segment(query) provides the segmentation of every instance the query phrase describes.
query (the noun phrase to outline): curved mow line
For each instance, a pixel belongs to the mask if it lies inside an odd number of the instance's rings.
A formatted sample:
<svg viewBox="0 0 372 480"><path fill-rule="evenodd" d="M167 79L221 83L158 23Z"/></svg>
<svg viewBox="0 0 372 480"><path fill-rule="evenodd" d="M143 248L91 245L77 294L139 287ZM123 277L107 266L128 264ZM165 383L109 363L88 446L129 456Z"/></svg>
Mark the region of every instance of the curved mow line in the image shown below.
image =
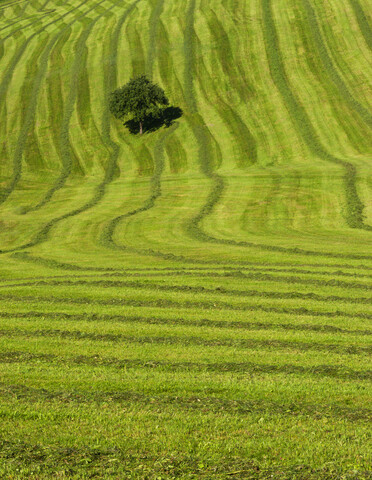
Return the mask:
<svg viewBox="0 0 372 480"><path fill-rule="evenodd" d="M65 82L63 72L60 71L62 66L65 62L64 48L68 47L75 42L74 34L74 29L71 28L65 32L65 35L61 36L53 49L49 61L48 68L51 72L55 68L57 73L50 78L46 78L45 85L45 97L48 125L48 131L50 131L48 142L50 146L48 150L51 152L47 158L43 157L43 167L53 169L52 164L49 166L49 158L53 158L54 150L56 153L56 160L59 161L60 154L59 150L58 133L60 126L60 122L63 116L66 100L63 94L64 90L64 84L69 82ZM28 207L26 206L20 209L20 214L27 213ZM38 119L35 115L35 122L34 127L38 123ZM48 178L53 176L49 173ZM25 155L28 153L26 149Z"/></svg>
<svg viewBox="0 0 372 480"><path fill-rule="evenodd" d="M16 1L11 1L11 2L0 7L0 10L3 10L11 6L18 6L20 3L25 2L25 4L21 10L22 12L23 13L26 8L27 8L28 4L27 0L20 0ZM51 0L46 0L44 4L41 7L39 11L42 11L46 6L49 2ZM67 0L64 0L63 4L67 2ZM1 14L3 15L3 11Z"/></svg>
<svg viewBox="0 0 372 480"><path fill-rule="evenodd" d="M30 103L29 103L21 130L18 136L17 143L13 157L13 174L9 185L0 192L0 204L4 202L11 194L21 178L22 164L22 156L27 140L27 133L33 122L37 103L37 96L47 68L48 59L54 45L58 39L73 23L86 14L86 12L70 22L49 42L42 55L38 72L33 84ZM48 23L30 36L16 52L6 73L0 85L0 99L5 99L9 84L13 76L14 71L18 63L31 40L46 29L49 26L59 21L79 8L87 2L83 2L58 18ZM101 0L101 4L106 0ZM2 106L0 102L0 110Z"/></svg>
<svg viewBox="0 0 372 480"><path fill-rule="evenodd" d="M76 7L62 15L61 15L56 19L51 22L48 23L29 37L26 41L28 43L34 36L39 34L40 33L45 30L46 27L53 24L57 22L63 18L74 10L79 9L86 2L83 2ZM19 27L11 32L6 36L2 38L0 38L0 45L4 45L2 44L9 38L10 38L16 33L23 30L27 27L33 26L35 24L40 23L40 20L36 20L36 21L31 23L28 25ZM44 5L44 6L48 4L50 0L47 0ZM22 19L18 21L22 21L24 19ZM3 55L1 55L0 58L1 59ZM67 0L64 1L65 4ZM54 13L54 10L51 12Z"/></svg>
<svg viewBox="0 0 372 480"><path fill-rule="evenodd" d="M183 371L187 370L222 373L234 372L236 373L249 372L253 374L289 374L304 375L339 378L352 381L359 380L372 380L372 371L368 370L354 370L342 365L324 365L308 367L290 364L279 365L261 364L250 362L225 362L213 363L179 362L152 360L130 359L120 359L113 357L102 357L81 355L76 357L63 357L53 354L35 354L27 352L17 351L0 353L0 363L21 363L33 361L42 361L48 363L56 363L72 365L85 365L101 367L110 367L119 369L134 368L166 369L172 371Z"/></svg>
<svg viewBox="0 0 372 480"><path fill-rule="evenodd" d="M109 391L105 392L95 390L91 392L83 391L53 391L42 388L29 387L23 384L16 384L0 383L0 397L6 397L26 399L28 403L32 401L40 402L59 401L66 403L99 403L113 402L117 404L139 403L147 405L151 404L176 407L180 409L193 410L205 410L216 412L222 411L225 416L227 412L234 415L246 415L256 411L273 413L281 415L311 415L317 418L330 417L338 417L345 418L350 421L371 420L372 411L366 408L353 408L336 405L303 404L299 403L289 405L266 400L252 400L229 399L218 397L186 397L162 395L160 396L146 395L142 393L124 390ZM40 445L36 446L29 446L25 451L37 451L40 456ZM87 452L81 456L85 458L98 456L95 448L95 455ZM58 453L58 458L63 458L65 452ZM116 448L111 454L117 457L118 453ZM105 449L105 456L109 453ZM49 459L51 453L48 451Z"/></svg>
<svg viewBox="0 0 372 480"><path fill-rule="evenodd" d="M98 286L102 288L129 288L151 290L166 292L177 292L191 294L212 294L218 296L222 295L243 297L258 297L274 299L300 299L304 301L309 300L321 302L339 302L357 304L372 304L372 299L368 297L342 297L333 295L327 296L314 293L305 293L293 291L289 292L266 291L252 290L228 289L222 287L210 288L202 286L178 285L172 285L149 283L141 283L140 281L118 280L102 280L78 279L74 280L62 279L49 279L45 280L27 281L15 284L2 284L0 287L7 289L31 286L35 287L76 286ZM325 286L330 285L335 286L335 282L313 282L306 280L300 283L312 284ZM280 282L287 283L287 279L278 277L277 278L268 276L269 281ZM219 278L224 277L224 275L212 274L212 278ZM349 288L360 288L361 285L350 284ZM362 285L363 289L370 291L371 287L367 285ZM198 273L197 278L211 275ZM255 275L247 276L246 277L255 279ZM349 285L343 281L345 288ZM128 277L137 275L126 274ZM195 274L189 274L186 276L195 276ZM170 273L163 273L168 277ZM155 276L161 276L158 272ZM259 275L257 279L263 279ZM173 271L171 275L176 276Z"/></svg>
<svg viewBox="0 0 372 480"><path fill-rule="evenodd" d="M371 278L371 275L353 273L347 274L343 272L323 272L304 270L275 269L258 267L242 267L239 264L239 270L235 267L209 266L211 267L186 267L179 268L175 267L129 268L116 269L110 268L95 269L91 267L74 269L72 265L58 265L60 269L80 271L95 272L95 274L82 273L78 274L52 275L32 276L28 277L0 279L0 288L10 284L8 282L21 281L42 281L60 279L68 279L91 278L91 279L115 277L135 277L139 278L146 277L179 276L207 277L215 279L223 277L233 277L256 278L267 280L268 277L256 276L250 272L258 272L261 274L291 273L296 274L325 275L334 277L345 275L351 277L362 277ZM333 286L343 286L345 285L349 288L358 284L344 282L340 285L338 280L334 280L325 284ZM298 277L285 277L285 283L292 283L292 280L297 281ZM309 280L299 278L304 284L308 284ZM368 285L364 284L359 284L363 286L363 289L369 289ZM310 279L311 282L319 282L319 279ZM46 266L50 266L46 261ZM281 279L281 277L273 277Z"/></svg>
<svg viewBox="0 0 372 480"><path fill-rule="evenodd" d="M281 263L266 264L250 262L238 263L234 266L215 263L207 266L200 266L164 267L150 267L146 268L126 267L121 268L99 267L81 267L70 264L66 264L49 260L45 260L40 257L35 257L27 254L15 253L11 257L43 265L69 270L87 271L104 272L101 276L121 276L125 274L137 274L146 273L146 275L156 272L178 274L180 275L198 272L206 272L211 276L217 271L217 275L221 275L220 270L224 274L244 275L254 272L274 274L279 273L300 274L316 276L347 277L354 277L372 279L371 275L366 273L346 272L338 270L336 271L309 270L301 269L301 267L336 267L353 268L346 265L313 265L309 264L294 266L291 268L277 268L275 267L286 265ZM53 278L53 276L42 275L37 277L27 277L27 279L36 278L34 279ZM355 268L363 270L371 270L367 267L360 266ZM6 281L11 279L0 279L0 283ZM12 280L17 280L17 278L12 277ZM24 276L19 280L25 280ZM290 279L296 277L286 277Z"/></svg>
<svg viewBox="0 0 372 480"><path fill-rule="evenodd" d="M23 261L41 265L51 268L66 270L87 271L108 272L127 271L127 268L107 267L81 266L44 258L29 254L28 252L19 252L11 254L11 257ZM191 265L205 265L205 268L215 268L234 269L237 267L247 268L249 266L255 265L262 266L262 263L256 263L249 261L228 262L216 260L213 261L193 259L171 254L163 254L149 250L145 252L141 252L141 255L151 255L170 260L177 260L185 262ZM334 268L342 268L355 270L357 271L372 270L372 266L364 265L332 264L323 264L319 263L315 264L302 264L292 265L292 270L297 267ZM265 263L265 266L288 266L288 263L283 262ZM360 275L348 272L346 275L355 276ZM189 269L202 267L186 267ZM369 276L364 273L363 276ZM173 268L171 267L162 267L165 268ZM182 269L186 266L182 265ZM330 274L326 272L323 274Z"/></svg>
<svg viewBox="0 0 372 480"><path fill-rule="evenodd" d="M88 277L93 278L102 277L106 278L111 277L154 277L166 275L181 276L207 276L213 278L219 278L223 276L233 276L240 277L252 274L250 272L257 272L261 274L268 274L286 273L320 276L324 275L334 277L341 276L364 278L370 279L372 275L356 273L347 273L339 271L326 271L328 272L296 269L280 269L265 267L243 266L239 263L239 268L231 266L187 267L182 266L182 268L172 267L129 268L122 268L115 269L107 267L102 269L89 267L85 269L83 267L74 269L74 265L57 264L61 269L92 272L96 272L95 276L87 273L58 275L47 275L24 277L16 277L0 279L0 286L6 284L11 281L31 281L29 280L42 281L47 279L72 278ZM327 285L337 286L338 280L334 280ZM289 283L293 278L296 282L297 277L286 277ZM318 283L319 279L310 279L310 281L314 280ZM349 288L356 283L348 284ZM358 284L363 285L369 288L366 284ZM46 266L51 266L45 263Z"/></svg>
<svg viewBox="0 0 372 480"><path fill-rule="evenodd" d="M217 45L222 42L227 49L224 55L220 56L221 65L226 75L231 77L231 72L234 72L234 76L231 80L231 84L238 94L240 99L243 104L247 103L251 98L255 90L253 86L248 79L245 71L242 62L234 59L234 49L231 45L231 38L240 35L236 23L236 10L229 11L226 7L228 5L222 5L221 15L217 16L215 9L211 8L210 11L213 17L211 28L212 33L215 37ZM227 33L223 23L219 20L225 16L229 16L234 25L233 33ZM222 33L220 37L216 34L220 29ZM226 60L227 65L223 65Z"/></svg>
<svg viewBox="0 0 372 480"><path fill-rule="evenodd" d="M100 243L108 248L115 249L125 250L134 252L147 254L149 252L144 250L128 247L124 245L119 245L112 239L116 228L121 221L125 219L146 211L154 207L156 201L161 195L161 177L164 167L164 144L166 140L174 131L178 127L178 123L176 121L162 136L155 147L155 167L153 176L151 178L150 194L141 207L116 217L107 224L100 237ZM152 253L156 255L156 251ZM178 257L182 259L184 257Z"/></svg>
<svg viewBox="0 0 372 480"><path fill-rule="evenodd" d="M281 95L291 117L293 122L297 128L303 139L313 153L324 160L334 164L339 165L344 168L344 180L346 195L346 221L349 227L353 228L357 228L370 231L372 228L364 223L364 206L358 195L356 187L356 168L352 163L339 159L328 152L321 143L308 117L304 108L300 103L291 89L288 82L281 53L278 48L279 42L277 33L271 10L271 0L262 0L262 8L264 24L263 30L267 56L270 70L274 83Z"/></svg>
<svg viewBox="0 0 372 480"><path fill-rule="evenodd" d="M349 105L364 121L368 125L372 128L372 114L352 96L345 83L340 76L334 65L330 55L324 42L322 34L313 8L309 0L301 0L306 12L306 15L310 26L309 30L313 37L319 56L330 79L337 87L341 95L340 95Z"/></svg>
<svg viewBox="0 0 372 480"><path fill-rule="evenodd" d="M45 266L51 268L66 270L85 271L110 272L126 271L126 268L108 267L97 267L89 266L83 267L54 260L48 259L43 259L42 257L32 256L27 253L21 252L11 254L12 257L17 258L23 261ZM134 249L127 247L126 250L143 255L154 256L165 260L180 261L192 264L215 264L215 263L199 260L189 259L185 257L171 254L164 254L150 250L145 251ZM109 239L106 245L106 234L104 230L100 238L100 243L107 248L119 248L110 243Z"/></svg>
<svg viewBox="0 0 372 480"><path fill-rule="evenodd" d="M121 221L148 210L154 206L156 201L161 195L161 178L164 168L164 145L167 139L178 126L178 122L174 122L173 126L160 138L155 147L154 155L155 159L155 167L153 175L150 182L150 194L141 207L116 217L107 224L102 233L99 239L99 243L104 246L111 249L125 250L144 255L156 256L161 258L184 261L186 257L180 256L178 257L171 254L164 254L150 250L146 250L129 247L122 245L118 245L113 238L116 228ZM152 18L152 22L159 21L163 5L163 0L159 0L157 5L153 12ZM152 69L152 58L156 51L156 48L149 47L148 52L148 60ZM157 28L153 27L153 35L156 35ZM156 42L155 38L150 37L150 41L154 43Z"/></svg>
<svg viewBox="0 0 372 480"><path fill-rule="evenodd" d="M215 339L205 339L201 337L191 336L170 336L166 337L150 336L143 337L139 336L126 335L119 333L112 333L100 334L76 330L24 330L16 328L12 329L0 330L0 337L7 338L19 337L34 338L54 338L80 340L126 343L131 344L147 344L170 345L194 346L235 348L246 349L258 349L308 351L318 351L346 355L355 355L372 353L372 346L363 346L314 343L292 341L249 339L237 339L233 338Z"/></svg>
<svg viewBox="0 0 372 480"><path fill-rule="evenodd" d="M26 17L19 20L18 20L11 25L13 25L20 22L25 20L26 19L37 17L36 20L33 21L26 25L23 25L13 30L4 37L0 39L1 44L2 43L9 38L10 38L16 33L19 31L23 31L26 28L31 27L39 23L44 20L43 16L44 17L47 15L53 14L52 16L58 15L58 11L57 13L56 10L49 10L49 11L42 14L30 16L31 17ZM2 28L4 29L8 27L9 25L5 27Z"/></svg>
<svg viewBox="0 0 372 480"><path fill-rule="evenodd" d="M33 83L36 78L37 80L39 65L39 60L42 58L45 46L49 41L49 37L43 41L39 41L32 49L25 63L25 70L23 76L23 81L19 89L19 96L12 102L17 104L19 109L22 113L26 113L26 119L27 117L27 110L32 100L32 88L35 83ZM26 140L26 144L30 144L35 150L33 157L29 163L29 159L25 157L24 160L29 166L30 170L39 167L40 155L37 154L38 144L34 142L35 138L32 130ZM9 136L13 136L13 131L9 129L7 120L4 115L4 129ZM3 112L6 116L7 104L6 98L3 104ZM23 117L21 116L20 126L22 130ZM8 151L12 151L11 147Z"/></svg>
<svg viewBox="0 0 372 480"><path fill-rule="evenodd" d="M224 179L211 168L212 160L208 140L203 131L203 121L197 113L197 106L194 94L193 77L195 60L194 43L194 22L195 0L191 0L186 16L186 24L184 46L185 59L184 80L186 102L194 121L193 126L194 134L199 144L199 158L202 172L211 180L213 185L206 202L198 214L187 222L186 229L192 237L206 242L246 247L251 247L271 251L338 258L351 258L355 255L349 255L310 251L298 248L289 248L259 244L253 242L218 239L207 234L199 228L201 221L212 212L216 204L220 201L224 188ZM363 205L358 196L355 184L356 170L354 165L336 158L329 154L320 143L302 107L297 101L285 80L285 73L280 54L277 50L278 41L274 24L271 16L269 0L264 0L263 5L265 24L264 32L269 60L270 70L279 90L284 98L291 107L289 111L292 117L299 126L304 138L310 149L323 158L344 167L346 171L344 178L348 203L347 221L350 227L368 229L371 228L363 223ZM294 110L300 118L298 123ZM371 255L364 258L371 259Z"/></svg>
<svg viewBox="0 0 372 480"><path fill-rule="evenodd" d="M214 90L214 102L209 97L208 90L214 82L208 71L203 58L201 56L199 68L208 79L207 84L207 89L204 87L202 78L203 74L200 75L200 85L203 91L205 98L212 107L217 109L220 117L228 130L233 130L234 137L240 151L241 159L237 162L236 166L243 169L255 163L257 158L256 149L256 142L246 124L242 119L238 112L233 109L222 97L217 90ZM203 120L204 127L208 132L209 137L214 140L213 136ZM248 151L251 156L248 157Z"/></svg>
<svg viewBox="0 0 372 480"><path fill-rule="evenodd" d="M37 113L39 102L37 101L31 126L27 135L26 140L22 154L22 170L24 165L28 175L42 173L38 170L44 170L43 157L40 147L41 142L36 131L36 125L38 124ZM44 41L37 42L33 52L25 62L26 68L23 78L24 79L20 93L20 102L22 110L26 111L30 104L32 94L27 79L33 80L38 75L39 61L45 46L49 43L49 38ZM48 59L48 70L53 68L54 60L70 37L72 31L69 27L58 39L55 43ZM41 95L47 88L47 82L48 74L46 74L37 96ZM19 204L16 211L18 215L23 213L23 206ZM60 76L59 71L57 75L58 83L58 87L61 87ZM54 111L54 108L52 111L52 117L57 118ZM58 99L62 98L62 94L59 94ZM54 107L56 102L52 102ZM51 135L54 135L52 130Z"/></svg>
<svg viewBox="0 0 372 480"><path fill-rule="evenodd" d="M28 0L19 0L17 1L11 1L10 3L6 3L6 4L1 6L0 8L1 10L14 6L18 6L18 4L24 2Z"/></svg>
<svg viewBox="0 0 372 480"><path fill-rule="evenodd" d="M149 37L149 45L147 55L146 68L146 72L149 77L152 78L153 70L153 66L156 54L157 45L156 43L158 27L158 24L160 20L160 17L163 11L164 4L164 0L157 0L156 4L152 11L149 22L150 26Z"/></svg>
<svg viewBox="0 0 372 480"><path fill-rule="evenodd" d="M50 259L46 259L24 252L20 252L11 254L11 257L27 262L45 266L51 268L66 270L83 271L112 272L123 271L127 271L127 268L109 267L100 267L88 266L84 267ZM230 262L227 264L223 261L211 261L191 259L164 254L158 254L163 258L171 260L177 259L186 262L191 265L205 265L207 269L211 266L214 268L230 268L234 269L237 267L247 267L253 265L262 265L262 263L244 262ZM330 264L298 264L297 267L342 268L352 269L357 271L372 270L372 267L365 265ZM265 265L283 266L287 266L286 262L278 262L274 263L269 263ZM155 255L156 252L149 251L146 253L140 253L142 254ZM359 275L350 273L350 275L357 276ZM197 267L186 267L189 268L199 268ZM186 266L182 265L182 269ZM173 267L177 269L181 267Z"/></svg>
<svg viewBox="0 0 372 480"><path fill-rule="evenodd" d="M187 301L179 302L167 299L140 300L115 298L107 299L97 299L88 297L72 298L62 297L20 296L8 294L0 295L0 300L9 300L13 302L46 302L51 304L62 303L77 305L127 306L135 307L193 309L205 309L210 310L214 309L232 311L257 311L269 313L285 314L301 316L308 316L334 318L338 317L349 318L372 319L372 314L364 313L348 313L341 311L333 311L329 312L321 311L313 311L303 307L299 308L281 308L259 305L234 304L223 302L209 301Z"/></svg>
<svg viewBox="0 0 372 480"><path fill-rule="evenodd" d="M32 18L33 20L36 16L38 19L48 14L50 12L48 12L38 15L33 15L16 20L10 23L9 23L1 28L0 27L0 31L4 30L16 24L21 22ZM32 25L33 25L34 21L29 24L21 27L21 29L22 29L26 28ZM14 32L18 30L18 29L12 32L11 31L10 37L13 33ZM3 41L4 39L5 38L1 39Z"/></svg>
<svg viewBox="0 0 372 480"><path fill-rule="evenodd" d="M210 237L200 230L199 225L202 219L210 214L217 203L221 200L223 191L225 187L224 180L220 175L213 171L213 161L211 152L210 139L204 132L205 126L202 118L197 112L197 104L194 92L194 85L193 78L195 71L195 48L194 41L195 33L194 26L195 0L191 0L186 13L186 25L184 37L184 55L185 59L184 74L184 86L185 98L191 117L191 127L199 147L198 153L201 171L205 176L211 180L213 185L206 202L199 213L186 222L185 229L193 237L206 241L208 241Z"/></svg>
<svg viewBox="0 0 372 480"><path fill-rule="evenodd" d="M103 113L102 128L103 136L112 149L112 152L109 164L106 170L104 178L100 184L96 187L96 191L91 199L84 205L65 214L55 218L48 222L38 233L32 241L18 247L12 249L0 251L0 253L8 253L26 249L34 246L46 241L50 230L58 223L63 220L67 219L82 213L95 206L103 197L105 193L106 185L110 183L114 177L117 160L119 153L119 147L111 140L110 133L110 123L108 111L108 101L105 102L106 107ZM117 42L121 26L129 14L135 7L140 0L136 0L125 12L118 24L111 45L114 52L114 58L116 61L117 47ZM106 84L105 95L107 96L111 89L114 78L111 71L105 75ZM106 0L102 0L102 3Z"/></svg>
<svg viewBox="0 0 372 480"><path fill-rule="evenodd" d="M70 121L73 113L76 100L76 91L79 74L85 63L81 62L82 52L85 47L85 43L89 36L93 27L99 18L97 16L81 34L77 42L76 49L74 53L74 61L71 74L70 85L65 107L63 109L63 113L58 139L55 143L58 149L62 163L62 169L57 179L50 189L45 194L37 204L24 207L22 213L24 214L38 210L49 202L57 191L64 187L67 180L71 173L74 164L71 153L72 149L69 132Z"/></svg>
<svg viewBox="0 0 372 480"><path fill-rule="evenodd" d="M71 264L50 259L44 259L44 258L31 255L25 252L12 253L11 257L18 259L22 261L44 266L49 268L53 268L62 270L83 271L106 272L110 272L125 271L125 269L106 267L98 267L88 266L84 267L77 265Z"/></svg>
<svg viewBox="0 0 372 480"><path fill-rule="evenodd" d="M77 88L80 73L84 67L84 62L82 62L82 58L86 43L93 27L100 18L107 15L118 3L114 4L89 23L87 28L83 31L78 40L74 58L70 82L70 87L63 115L59 137L58 144L62 161L62 169L59 176L54 184L44 196L36 205L23 208L22 214L25 214L31 211L35 211L46 205L57 191L63 188L72 171L73 166L73 162L71 154L72 147L70 142L69 131L70 122L74 109L77 97Z"/></svg>
<svg viewBox="0 0 372 480"><path fill-rule="evenodd" d="M203 156L199 155L199 157L203 166L203 172L210 178L214 180L215 185L205 205L200 213L189 222L187 229L194 236L201 239L202 234L206 240L205 234L202 233L198 225L202 219L210 213L221 197L222 192L224 188L222 177L214 172L211 166L213 164L210 153L210 149L206 148L206 145L210 143L206 138L201 140L201 134L197 132L197 137L201 146L199 153L203 152ZM244 124L238 114L222 100L222 98L217 94L221 104L222 102L221 109L226 115L235 117L234 119L238 123ZM191 48L187 47L187 43L191 44L193 42L192 38L195 34L193 26L193 20L190 20L188 32L185 32L191 37L185 40L189 58L193 55L194 46ZM219 30L213 27L208 20L209 27L212 33ZM185 84L191 85L193 80L188 78L185 80ZM207 75L209 75L202 59L201 62ZM196 99L188 105L194 108L194 102L196 105ZM189 67L185 73L186 75L193 70ZM224 68L225 73L231 73L229 69ZM227 241L231 244L237 244L233 241ZM212 238L210 235L209 237L210 241ZM189 8L193 8L192 4ZM239 135L243 135L241 131ZM248 135L251 137L250 131ZM249 246L253 246L253 244L249 244ZM229 124L226 120L226 124L229 125Z"/></svg>
<svg viewBox="0 0 372 480"><path fill-rule="evenodd" d="M26 319L39 318L51 320L64 320L77 322L82 321L106 321L112 323L136 323L153 325L170 325L227 329L252 330L270 330L275 329L288 331L303 331L330 334L328 333L352 335L360 335L367 336L372 335L372 330L347 330L336 326L324 324L279 323L212 320L204 318L200 320L193 320L182 318L155 317L152 315L148 317L128 315L102 314L98 314L94 313L90 314L73 314L62 312L44 312L28 311L27 313L21 312L0 312L0 318L11 319Z"/></svg>
<svg viewBox="0 0 372 480"><path fill-rule="evenodd" d="M255 266L252 263L252 267L249 267L249 271L255 271L263 273L267 272L272 273L288 273L310 275L330 276L334 277L341 276L362 278L362 277L371 279L372 275L366 274L345 272L339 271L329 271L307 270L301 269L296 266L292 266L292 268L275 268L275 264L271 267L269 263L268 266ZM246 267L242 266L241 270L244 272L244 269L248 269L248 266ZM319 267L322 265L312 265L315 267ZM303 265L299 265L300 268ZM303 266L309 266L308 264ZM335 267L334 265L331 267ZM328 268L331 266L327 266Z"/></svg>
<svg viewBox="0 0 372 480"><path fill-rule="evenodd" d="M372 30L367 18L358 0L349 0L355 15L361 32L368 47L372 50Z"/></svg>
<svg viewBox="0 0 372 480"><path fill-rule="evenodd" d="M7 25L1 29L0 30L3 30L16 24L28 19L34 19L34 20L26 25L21 25L20 27L16 28L10 32L3 38L2 37L1 41L4 41L11 37L16 33L30 27L32 27L37 24L42 22L47 15L50 15L54 17L59 13L54 9L50 10L46 11L48 12L41 13L37 15L30 15L32 16L22 18L8 25Z"/></svg>
<svg viewBox="0 0 372 480"><path fill-rule="evenodd" d="M236 141L239 143L239 147L242 159L248 158L237 163L237 167L244 168L257 162L257 142L247 125L235 109L219 95L218 90L215 90L215 95L218 99L221 106L221 110L225 115L221 114L222 118L228 127L233 129ZM248 96L246 92L242 92L242 88L239 88L235 79L241 77L242 73L241 66L237 67L240 73L237 73L235 69L236 65L233 56L229 38L222 24L217 17L215 12L211 9L211 17L204 12L203 13L206 19L211 34L214 38L217 46L216 49L219 53L219 61L223 71L233 88L239 95L242 101L247 101ZM202 56L201 61L207 75L209 74ZM213 85L213 79L209 77L209 85Z"/></svg>
<svg viewBox="0 0 372 480"><path fill-rule="evenodd" d="M15 188L20 180L22 172L22 162L23 152L25 148L28 137L28 133L33 123L37 104L37 99L41 84L45 75L47 68L47 63L51 52L60 35L55 36L44 50L40 60L40 64L33 85L28 105L24 119L25 118L18 137L13 157L13 175L9 185L1 192L0 203L2 203L8 198Z"/></svg>
<svg viewBox="0 0 372 480"><path fill-rule="evenodd" d="M169 50L167 47L171 44L168 33L164 25L166 24L166 19L162 20L160 17L157 32L157 42L164 47L160 48L157 48L157 58L159 73L164 85L172 85L171 76L172 74L174 77L174 87L176 91L180 84L178 80L176 69L175 71L172 55L169 54ZM183 92L179 91L179 98L182 98L182 93Z"/></svg>
<svg viewBox="0 0 372 480"><path fill-rule="evenodd" d="M350 145L355 151L359 152L362 145L369 143L362 131L364 127L363 120L354 114L349 107L340 97L340 93L336 85L330 80L320 57L314 55L313 38L313 34L309 31L308 22L304 14L304 10L299 3L293 2L292 7L296 21L296 27L298 31L305 54L304 60L314 80L322 89L326 94L328 99L329 115L333 116L336 121L345 133ZM348 110L348 115L345 115L345 109ZM366 144L365 149L369 150Z"/></svg>
<svg viewBox="0 0 372 480"><path fill-rule="evenodd" d="M92 110L91 93L90 92L92 81L89 81L89 75L87 63L89 56L89 48L87 46L82 53L82 59L83 67L81 70L77 87L76 112L80 129L83 132L89 129L89 136L93 139L97 139L97 144L98 142L103 145L102 154L104 150L107 156L108 152L105 145L95 117ZM94 162L91 162L92 167ZM103 159L104 155L102 155Z"/></svg>

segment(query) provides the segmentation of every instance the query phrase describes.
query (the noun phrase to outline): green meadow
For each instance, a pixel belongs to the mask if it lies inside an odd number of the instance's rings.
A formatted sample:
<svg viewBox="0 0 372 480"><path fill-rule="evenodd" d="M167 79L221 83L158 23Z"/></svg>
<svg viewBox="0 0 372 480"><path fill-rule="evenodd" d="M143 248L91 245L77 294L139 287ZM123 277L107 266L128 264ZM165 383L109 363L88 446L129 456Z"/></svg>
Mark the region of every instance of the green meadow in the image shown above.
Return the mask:
<svg viewBox="0 0 372 480"><path fill-rule="evenodd" d="M372 312L372 8L369 0L0 0L0 479L138 479L366 480L372 478L371 394ZM109 113L109 93L141 73L162 87L173 106L182 109L182 115L170 125L135 135Z"/></svg>

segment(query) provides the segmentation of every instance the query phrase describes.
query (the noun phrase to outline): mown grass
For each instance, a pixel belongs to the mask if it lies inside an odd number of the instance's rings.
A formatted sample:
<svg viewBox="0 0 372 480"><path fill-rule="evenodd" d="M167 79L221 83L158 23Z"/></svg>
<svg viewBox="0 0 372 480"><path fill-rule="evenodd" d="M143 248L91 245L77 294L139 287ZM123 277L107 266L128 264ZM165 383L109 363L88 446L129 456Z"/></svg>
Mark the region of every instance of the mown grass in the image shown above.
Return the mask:
<svg viewBox="0 0 372 480"><path fill-rule="evenodd" d="M371 419L371 292L372 283L370 158L371 152L371 22L367 1L282 0L174 1L66 1L26 2L3 1L0 5L0 123L2 160L0 170L0 477L7 479L94 478L163 479L201 479L364 480L372 478L369 423ZM164 88L172 104L182 109L183 115L171 125L143 135L133 135L108 113L108 93L143 72Z"/></svg>

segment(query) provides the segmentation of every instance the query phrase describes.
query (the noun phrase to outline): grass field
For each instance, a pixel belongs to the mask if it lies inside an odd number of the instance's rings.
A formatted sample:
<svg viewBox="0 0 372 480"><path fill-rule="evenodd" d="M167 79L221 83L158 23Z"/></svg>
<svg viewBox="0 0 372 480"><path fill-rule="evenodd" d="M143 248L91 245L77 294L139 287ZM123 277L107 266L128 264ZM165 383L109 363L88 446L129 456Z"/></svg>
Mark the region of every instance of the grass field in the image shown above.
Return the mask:
<svg viewBox="0 0 372 480"><path fill-rule="evenodd" d="M371 405L372 169L372 12L370 0L124 0L0 0L0 479L279 479L283 480L372 479ZM108 113L109 92L143 72L164 88L172 104L184 112L171 126L135 136Z"/></svg>

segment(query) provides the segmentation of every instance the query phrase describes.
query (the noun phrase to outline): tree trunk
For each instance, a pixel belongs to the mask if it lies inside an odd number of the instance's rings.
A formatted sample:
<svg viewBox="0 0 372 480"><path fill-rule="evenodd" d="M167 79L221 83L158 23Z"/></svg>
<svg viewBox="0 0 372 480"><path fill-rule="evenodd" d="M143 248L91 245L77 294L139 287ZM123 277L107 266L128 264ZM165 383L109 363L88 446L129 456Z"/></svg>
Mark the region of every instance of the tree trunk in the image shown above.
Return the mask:
<svg viewBox="0 0 372 480"><path fill-rule="evenodd" d="M142 122L139 122L140 126L140 133L142 136L143 131L143 127Z"/></svg>

